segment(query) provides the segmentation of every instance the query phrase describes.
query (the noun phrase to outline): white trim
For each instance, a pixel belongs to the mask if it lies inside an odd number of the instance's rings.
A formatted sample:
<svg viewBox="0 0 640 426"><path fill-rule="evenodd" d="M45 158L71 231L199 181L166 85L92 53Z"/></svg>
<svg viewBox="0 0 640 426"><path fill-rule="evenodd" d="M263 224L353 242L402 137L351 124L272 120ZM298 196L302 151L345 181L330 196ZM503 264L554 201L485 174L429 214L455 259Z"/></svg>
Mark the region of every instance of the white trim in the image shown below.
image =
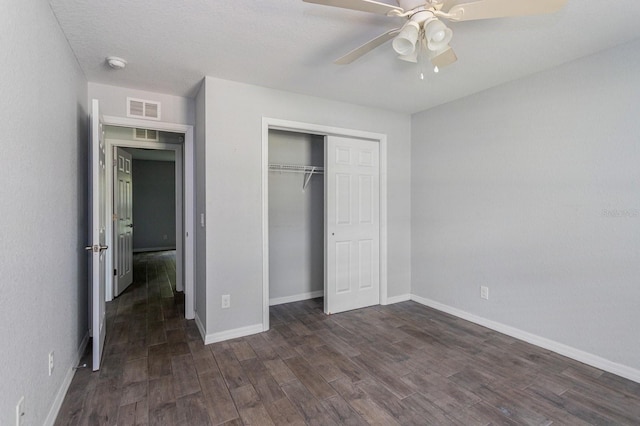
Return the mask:
<svg viewBox="0 0 640 426"><path fill-rule="evenodd" d="M237 338L243 337L263 332L263 324L255 324L253 325L247 326L215 333L209 334L204 337L204 344L206 345L210 344L224 341Z"/></svg>
<svg viewBox="0 0 640 426"><path fill-rule="evenodd" d="M433 300L415 295L411 295L411 300L421 304L452 315L524 341L594 367L628 379L640 384L640 370L617 363L598 356L572 347L519 329L469 313Z"/></svg>
<svg viewBox="0 0 640 426"><path fill-rule="evenodd" d="M165 247L153 247L141 248L133 249L134 254L135 253L148 252L165 251L176 250L176 246L167 246Z"/></svg>
<svg viewBox="0 0 640 426"><path fill-rule="evenodd" d="M43 424L46 426L53 426L56 420L70 386L75 374L76 369L86 350L89 340L89 332L84 337L72 362L57 393L49 412Z"/></svg>
<svg viewBox="0 0 640 426"><path fill-rule="evenodd" d="M262 249L263 271L263 308L262 331L269 331L269 263L269 230L268 207L268 172L269 174L268 148L270 121L263 117L262 122L261 160L262 160L261 194L262 216L262 235L263 251Z"/></svg>
<svg viewBox="0 0 640 426"><path fill-rule="evenodd" d="M269 130L280 130L328 136L329 135L367 139L379 142L380 146L379 152L380 156L380 304L387 304L387 173L387 136L384 134L315 124L263 117L262 124L262 203L263 279L263 316L262 331L269 331L269 258L268 207L268 175L269 171L268 154Z"/></svg>
<svg viewBox="0 0 640 426"><path fill-rule="evenodd" d="M321 297L324 295L324 290L315 291L298 294L295 295L269 299L269 305L272 306L289 303L301 301Z"/></svg>
<svg viewBox="0 0 640 426"><path fill-rule="evenodd" d="M402 294L404 295L393 296L391 297L387 297L386 301L387 302L382 304L384 305L389 305L402 302L409 301L411 300L412 295L410 294Z"/></svg>
<svg viewBox="0 0 640 426"><path fill-rule="evenodd" d="M195 264L195 231L194 227L195 209L195 176L194 135L193 126L189 125L140 119L111 116L102 116L103 124L124 127L134 127L179 133L184 133L183 153L184 165L181 175L183 179L183 198L184 212L183 221L184 225L183 232L176 240L176 244L184 242L183 261L184 270L180 271L177 261L177 275L184 276L185 308L185 319L193 319L195 315L195 290L194 286ZM112 271L112 264L110 267L107 271ZM107 260L113 256L109 254ZM111 276L111 272L106 275Z"/></svg>

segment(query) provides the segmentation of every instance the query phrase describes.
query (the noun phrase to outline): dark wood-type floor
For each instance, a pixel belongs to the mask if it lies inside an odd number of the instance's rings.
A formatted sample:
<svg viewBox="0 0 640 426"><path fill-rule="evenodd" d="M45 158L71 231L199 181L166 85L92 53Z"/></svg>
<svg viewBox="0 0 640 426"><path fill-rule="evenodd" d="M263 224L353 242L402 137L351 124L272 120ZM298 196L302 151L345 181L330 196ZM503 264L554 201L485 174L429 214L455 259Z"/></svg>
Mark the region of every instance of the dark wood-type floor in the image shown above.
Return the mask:
<svg viewBox="0 0 640 426"><path fill-rule="evenodd" d="M175 272L172 253L136 255L134 285L108 306L108 334L103 367L97 374L87 369L78 370L57 419L57 425L126 425L309 424L326 425L403 424L433 425L594 424L640 424L640 385L412 302L370 308L329 316L322 313L322 298L271 308L271 331L204 347L194 322L183 320L183 298L173 294L172 283Z"/></svg>

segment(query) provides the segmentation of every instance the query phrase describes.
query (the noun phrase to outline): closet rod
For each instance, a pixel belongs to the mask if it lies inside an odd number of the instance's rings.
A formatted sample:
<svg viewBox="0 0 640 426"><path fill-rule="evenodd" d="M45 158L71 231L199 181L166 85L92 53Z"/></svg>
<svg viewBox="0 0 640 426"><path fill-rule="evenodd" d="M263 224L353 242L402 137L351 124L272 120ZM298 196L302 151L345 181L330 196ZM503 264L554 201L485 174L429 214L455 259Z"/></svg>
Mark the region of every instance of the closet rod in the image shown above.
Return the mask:
<svg viewBox="0 0 640 426"><path fill-rule="evenodd" d="M305 177L303 185L303 192L306 188L311 178L315 174L324 174L324 167L316 166L293 165L287 164L269 164L269 169L273 171L285 172L294 173L304 173Z"/></svg>
<svg viewBox="0 0 640 426"><path fill-rule="evenodd" d="M307 165L278 164L270 163L269 168L270 170L286 172L311 173L318 173L320 174L324 172L324 167Z"/></svg>

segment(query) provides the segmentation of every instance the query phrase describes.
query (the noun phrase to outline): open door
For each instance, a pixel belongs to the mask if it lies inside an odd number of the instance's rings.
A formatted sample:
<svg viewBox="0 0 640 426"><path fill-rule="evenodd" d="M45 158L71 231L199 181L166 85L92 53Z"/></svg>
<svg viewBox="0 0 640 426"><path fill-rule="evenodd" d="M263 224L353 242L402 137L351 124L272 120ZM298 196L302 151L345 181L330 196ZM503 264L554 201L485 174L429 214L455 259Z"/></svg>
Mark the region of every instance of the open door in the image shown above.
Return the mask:
<svg viewBox="0 0 640 426"><path fill-rule="evenodd" d="M114 186L114 226L116 234L114 237L114 257L115 273L114 296L121 294L133 281L133 232L132 201L133 197L132 192L132 158L131 154L121 148L115 147L114 158L116 159L114 174L115 179Z"/></svg>
<svg viewBox="0 0 640 426"><path fill-rule="evenodd" d="M90 134L90 168L89 173L91 180L89 203L89 208L91 213L90 226L90 237L91 245L86 247L91 256L90 285L91 330L92 339L93 371L99 371L106 333L105 296L105 284L106 278L105 263L106 237L105 233L106 223L105 217L106 173L104 136L102 121L99 114L99 103L95 98L92 102Z"/></svg>
<svg viewBox="0 0 640 426"><path fill-rule="evenodd" d="M334 136L327 136L325 156L325 263L325 313L330 314L380 304L380 253L380 222L379 143L374 141Z"/></svg>

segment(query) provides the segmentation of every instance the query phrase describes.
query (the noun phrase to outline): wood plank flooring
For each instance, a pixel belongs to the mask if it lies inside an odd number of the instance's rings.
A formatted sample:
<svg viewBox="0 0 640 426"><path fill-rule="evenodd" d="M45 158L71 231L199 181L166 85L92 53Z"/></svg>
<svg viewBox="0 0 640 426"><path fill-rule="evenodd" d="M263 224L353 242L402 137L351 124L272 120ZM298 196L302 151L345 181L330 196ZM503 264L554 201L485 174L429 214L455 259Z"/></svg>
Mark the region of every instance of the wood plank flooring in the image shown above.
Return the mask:
<svg viewBox="0 0 640 426"><path fill-rule="evenodd" d="M76 373L57 420L56 425L361 425L512 425L521 424L544 425L640 425L640 385L468 322L410 302L375 307L329 316L322 313L322 298L271 307L271 331L205 347L193 321L185 321L182 294L175 294L175 264L172 252L135 255L135 283L122 295L108 305L108 333L103 366L97 374L83 368Z"/></svg>

